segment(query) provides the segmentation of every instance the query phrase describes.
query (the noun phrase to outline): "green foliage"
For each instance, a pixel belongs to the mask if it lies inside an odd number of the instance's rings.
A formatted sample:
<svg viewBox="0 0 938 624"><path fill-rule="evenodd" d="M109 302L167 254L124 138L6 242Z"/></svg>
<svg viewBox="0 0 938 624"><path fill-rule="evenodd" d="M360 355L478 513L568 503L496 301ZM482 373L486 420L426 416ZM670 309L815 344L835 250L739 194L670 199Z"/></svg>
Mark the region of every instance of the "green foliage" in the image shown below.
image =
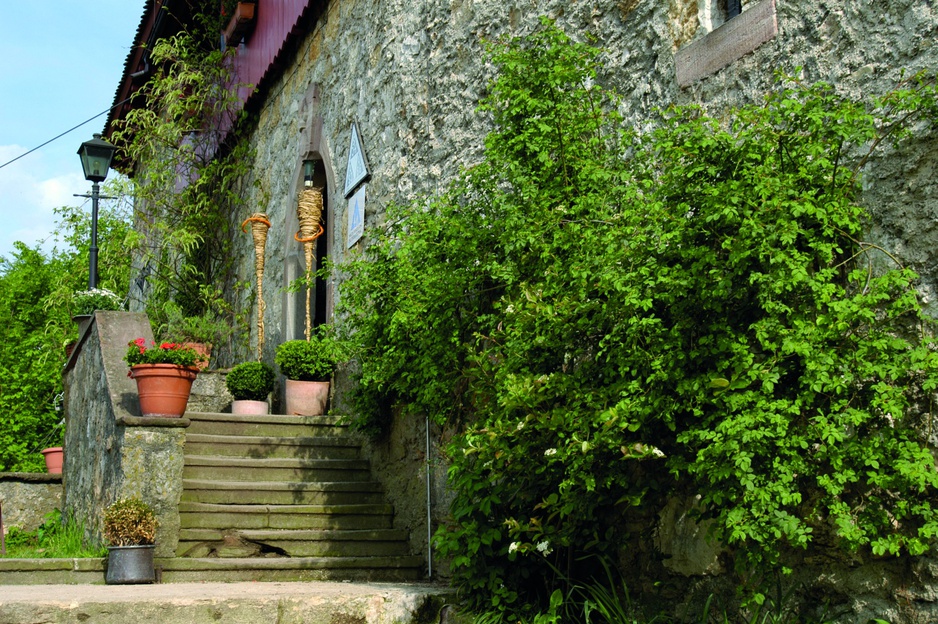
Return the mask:
<svg viewBox="0 0 938 624"><path fill-rule="evenodd" d="M128 343L128 348L123 360L130 366L141 364L171 364L186 367L194 367L200 358L199 352L190 347L186 347L181 344L172 342L163 342L159 344L152 342L150 347L146 346L145 338L139 338Z"/></svg>
<svg viewBox="0 0 938 624"><path fill-rule="evenodd" d="M225 380L227 388L236 400L246 400L265 401L274 387L275 373L270 366L262 362L244 362L234 366L227 375Z"/></svg>
<svg viewBox="0 0 938 624"><path fill-rule="evenodd" d="M151 506L136 498L119 499L107 507L104 514L104 536L106 541L113 546L149 545L154 543L157 528L158 524L154 510Z"/></svg>
<svg viewBox="0 0 938 624"><path fill-rule="evenodd" d="M244 323L246 317L235 312L226 300L220 285L233 282L232 224L244 208L244 190L240 183L252 161L249 147L237 130L244 117L237 97L240 86L232 84L230 55L204 46L211 20L204 16L194 29L156 42L151 52L151 61L158 71L134 96L134 107L118 125L112 139L133 168L136 197L135 226L141 235L134 250L146 279L146 308L156 335L170 333L177 337L190 333L193 339L222 348L234 335L244 335L231 329ZM211 34L217 44L217 29Z"/></svg>
<svg viewBox="0 0 938 624"><path fill-rule="evenodd" d="M62 390L61 371L65 362L64 345L77 337L77 329L71 317L77 313L74 298L76 291L87 288L89 266L90 214L79 208L67 207L56 210L58 221L51 252L17 243L10 257L0 258L0 407L5 416L0 421L0 471L44 472L44 463L39 451L44 448L61 445L63 439L62 414L58 410ZM103 200L100 207L98 230L100 288L118 291L125 289L128 281L129 259L124 250L130 233L128 209L124 203ZM120 181L107 183L104 190L109 195L120 195Z"/></svg>
<svg viewBox="0 0 938 624"><path fill-rule="evenodd" d="M294 340L281 343L276 349L275 362L280 370L288 379L302 381L328 381L335 369L340 356L339 345L329 336L320 332L309 340Z"/></svg>
<svg viewBox="0 0 938 624"><path fill-rule="evenodd" d="M437 534L437 548L452 560L453 578L473 607L523 619L548 608L558 586L557 568L573 583L592 574L584 559L627 544L627 517L651 518L671 495L700 493L700 517L713 520L713 537L727 544L757 604L763 575L786 569L787 558L827 533L839 547L879 554L921 554L930 548L938 529L935 507L938 477L926 434L938 373L932 321L923 316L911 273L863 238L868 214L858 203L858 168L881 142L933 131L938 105L934 83L917 76L882 98L865 102L846 101L831 86L782 78L763 102L710 117L697 107L670 108L649 133L632 132L616 114L616 97L595 80L596 51L548 27L530 37L492 48L499 74L482 106L496 127L486 140L486 158L437 197L389 210L386 229L371 233L373 244L347 267L340 304L362 368L359 399L366 427L378 428L393 408L425 414L459 429L449 450L453 520Z"/></svg>
<svg viewBox="0 0 938 624"><path fill-rule="evenodd" d="M45 522L34 531L24 531L16 527L10 527L6 537L6 558L95 558L105 556L106 550L99 546L88 544L84 537L84 530L81 524L71 518L63 519L60 511L56 510L45 516Z"/></svg>

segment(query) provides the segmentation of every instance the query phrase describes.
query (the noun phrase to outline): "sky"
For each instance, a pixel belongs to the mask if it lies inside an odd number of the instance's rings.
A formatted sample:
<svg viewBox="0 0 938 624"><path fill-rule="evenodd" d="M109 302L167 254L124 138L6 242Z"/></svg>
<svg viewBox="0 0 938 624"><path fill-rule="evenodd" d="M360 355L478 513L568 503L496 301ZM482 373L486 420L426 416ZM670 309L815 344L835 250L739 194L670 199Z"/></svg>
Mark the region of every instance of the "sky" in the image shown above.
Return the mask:
<svg viewBox="0 0 938 624"><path fill-rule="evenodd" d="M147 0L28 0L0 0L0 167L0 255L9 258L17 239L32 247L39 243L48 252L55 223L54 208L64 206L83 206L90 213L90 201L72 195L90 193L91 183L84 179L77 151L82 142L103 131L106 114L9 165L3 164L109 108L111 104Z"/></svg>

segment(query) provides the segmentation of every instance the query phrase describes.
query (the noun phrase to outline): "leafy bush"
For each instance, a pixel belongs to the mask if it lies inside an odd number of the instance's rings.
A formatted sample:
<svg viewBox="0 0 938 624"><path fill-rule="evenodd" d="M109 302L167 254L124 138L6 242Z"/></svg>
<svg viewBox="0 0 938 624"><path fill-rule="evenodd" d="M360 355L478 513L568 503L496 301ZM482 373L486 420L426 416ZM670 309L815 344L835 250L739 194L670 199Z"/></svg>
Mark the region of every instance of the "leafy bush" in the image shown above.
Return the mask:
<svg viewBox="0 0 938 624"><path fill-rule="evenodd" d="M110 290L97 288L75 292L73 303L73 315L89 315L98 310L112 311L122 309L123 303L121 298Z"/></svg>
<svg viewBox="0 0 938 624"><path fill-rule="evenodd" d="M3 380L0 408L6 416L0 420L0 471L44 472L44 462L38 451L44 448L61 445L63 441L62 414L60 410L62 387L62 367L65 362L64 345L76 337L76 325L71 319L74 294L88 284L88 241L90 237L90 215L76 207L56 209L57 223L51 252L17 242L13 252L0 260L0 374ZM99 284L102 289L116 290L129 282L130 257L125 251L128 239L131 235L128 206L124 201L102 200L99 214ZM108 195L126 197L120 184L110 182L104 187Z"/></svg>
<svg viewBox="0 0 938 624"><path fill-rule="evenodd" d="M246 400L265 401L274 387L275 374L272 368L263 362L246 362L236 365L226 376L226 386L236 400Z"/></svg>
<svg viewBox="0 0 938 624"><path fill-rule="evenodd" d="M763 102L710 117L695 106L669 109L649 133L634 132L616 115L616 95L602 88L594 70L597 52L550 28L492 51L499 75L482 106L496 127L486 140L486 158L436 197L389 210L386 229L370 232L375 243L347 266L340 305L350 339L359 345L361 416L379 428L390 406L433 418L458 430L449 449L452 519L437 533L436 546L452 560L453 579L473 606L517 619L549 606L561 568L573 583L592 576L584 557L613 553L628 542L628 518L651 518L673 495L700 494L700 518L713 520L713 537L727 544L740 574L757 588L762 574L785 569L793 556L816 540L876 554L923 554L938 535L938 473L927 440L929 398L938 387L934 325L922 312L913 274L863 237L868 218L859 198L859 170L871 150L910 131L933 132L938 106L934 83L916 77L882 98L863 103L845 100L830 86L782 79Z"/></svg>
<svg viewBox="0 0 938 624"><path fill-rule="evenodd" d="M107 507L104 514L104 537L110 545L117 546L149 545L154 543L157 528L158 524L154 510L151 506L136 498L119 499Z"/></svg>
<svg viewBox="0 0 938 624"><path fill-rule="evenodd" d="M330 338L322 336L314 336L310 341L302 340L295 340L284 342L277 347L275 361L282 373L291 380L304 381L328 381L336 367L338 357L337 346Z"/></svg>
<svg viewBox="0 0 938 624"><path fill-rule="evenodd" d="M172 364L185 367L194 367L201 357L197 351L190 347L186 347L181 344L172 342L165 342L158 344L151 342L151 347L147 348L145 338L139 338L128 343L128 349L124 357L126 363L130 366L141 364Z"/></svg>

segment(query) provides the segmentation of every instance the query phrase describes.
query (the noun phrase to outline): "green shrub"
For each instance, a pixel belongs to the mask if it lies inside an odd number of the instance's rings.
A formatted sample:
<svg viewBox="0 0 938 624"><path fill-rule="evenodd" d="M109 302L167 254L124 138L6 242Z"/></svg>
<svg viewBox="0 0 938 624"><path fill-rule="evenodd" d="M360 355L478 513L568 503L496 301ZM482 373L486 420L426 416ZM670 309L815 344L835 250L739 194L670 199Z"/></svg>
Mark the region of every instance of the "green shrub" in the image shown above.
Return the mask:
<svg viewBox="0 0 938 624"><path fill-rule="evenodd" d="M226 386L236 400L246 400L265 401L269 393L273 390L275 374L270 366L262 362L245 362L237 365L226 375Z"/></svg>
<svg viewBox="0 0 938 624"><path fill-rule="evenodd" d="M119 499L105 509L104 520L104 536L109 545L116 546L149 545L154 543L157 528L158 524L154 510L151 506L136 498Z"/></svg>
<svg viewBox="0 0 938 624"><path fill-rule="evenodd" d="M393 412L431 417L456 431L449 449L452 519L439 530L435 544L450 561L454 581L473 608L497 610L510 622L547 610L559 585L553 569L562 569L573 584L592 578L588 556L614 553L634 540L627 527L654 517L667 500L690 493L699 495L698 512L734 560L743 585L764 601L760 584L785 572L810 544L830 544L872 555L919 555L929 550L938 535L938 472L928 443L929 403L938 385L934 322L923 315L914 274L864 238L870 216L860 204L859 170L873 148L909 134L934 137L938 98L934 81L915 76L884 97L854 103L829 86L781 78L763 102L710 116L696 107L673 108L640 134L618 117L615 97L596 76L598 52L549 28L493 50L499 74L482 106L496 128L485 140L485 158L436 197L390 209L382 229L369 232L374 243L346 266L339 312L358 347L365 418L380 419Z"/></svg>
<svg viewBox="0 0 938 624"><path fill-rule="evenodd" d="M276 352L275 361L281 371L288 379L300 381L328 381L336 367L338 357L336 344L328 337L314 337L310 341L300 340L287 341L279 345Z"/></svg>

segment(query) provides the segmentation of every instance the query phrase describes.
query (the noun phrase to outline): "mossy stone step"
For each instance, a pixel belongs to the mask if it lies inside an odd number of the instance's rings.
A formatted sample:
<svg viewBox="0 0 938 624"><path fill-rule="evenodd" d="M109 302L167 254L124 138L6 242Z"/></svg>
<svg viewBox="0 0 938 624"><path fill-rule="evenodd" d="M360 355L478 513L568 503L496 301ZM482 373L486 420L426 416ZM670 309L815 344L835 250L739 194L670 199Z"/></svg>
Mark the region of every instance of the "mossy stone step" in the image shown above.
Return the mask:
<svg viewBox="0 0 938 624"><path fill-rule="evenodd" d="M245 558L158 558L155 563L161 570L163 583L220 581L225 582L250 581L318 581L325 580L397 582L402 581L417 581L426 576L422 558L414 556L399 557L301 557Z"/></svg>
<svg viewBox="0 0 938 624"><path fill-rule="evenodd" d="M0 586L7 585L103 584L105 580L106 559L102 558L22 559L10 558L0 558ZM0 603L4 599L0 591Z"/></svg>
<svg viewBox="0 0 938 624"><path fill-rule="evenodd" d="M179 506L181 528L250 529L378 529L392 528L393 508L387 504L309 505L229 505L181 502Z"/></svg>
<svg viewBox="0 0 938 624"><path fill-rule="evenodd" d="M382 486L375 481L303 482L264 482L224 481L184 479L181 501L198 503L248 505L317 505L376 504L385 502Z"/></svg>
<svg viewBox="0 0 938 624"><path fill-rule="evenodd" d="M347 435L347 427L339 416L299 416L277 415L239 415L220 413L194 412L185 412L191 423L186 434L196 434L275 437L335 437Z"/></svg>
<svg viewBox="0 0 938 624"><path fill-rule="evenodd" d="M177 556L194 557L243 557L262 556L321 557L404 556L408 555L407 531L391 529L381 530L351 530L347 531L327 530L318 531L302 530L233 530L185 529L181 531L179 545L176 552Z"/></svg>
<svg viewBox="0 0 938 624"><path fill-rule="evenodd" d="M184 461L183 478L209 480L214 479L226 481L236 479L244 481L286 481L309 482L359 481L370 481L371 475L368 461L359 459L348 460L279 458L266 458L262 459L209 456L186 455Z"/></svg>
<svg viewBox="0 0 938 624"><path fill-rule="evenodd" d="M250 458L282 458L329 459L358 459L360 455L360 443L347 436L295 437L218 435L186 433L186 452L193 455L228 456Z"/></svg>

